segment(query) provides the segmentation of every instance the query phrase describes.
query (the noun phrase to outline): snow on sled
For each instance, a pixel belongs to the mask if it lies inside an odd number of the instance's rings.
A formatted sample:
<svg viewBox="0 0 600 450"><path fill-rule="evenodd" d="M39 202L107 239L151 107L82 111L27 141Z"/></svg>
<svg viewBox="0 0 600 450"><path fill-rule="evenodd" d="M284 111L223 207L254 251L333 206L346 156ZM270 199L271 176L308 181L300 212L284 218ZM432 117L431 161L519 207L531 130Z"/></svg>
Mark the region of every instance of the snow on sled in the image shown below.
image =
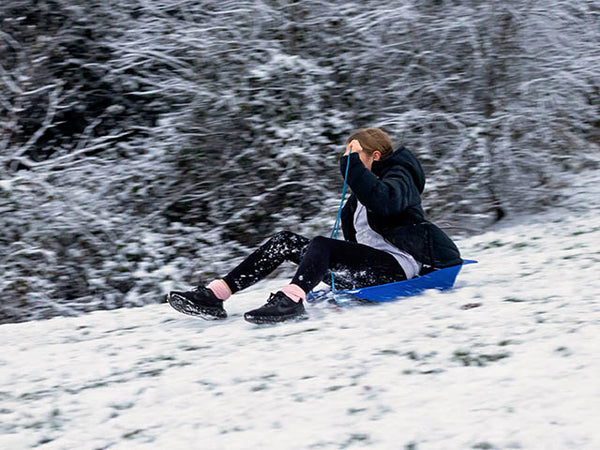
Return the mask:
<svg viewBox="0 0 600 450"><path fill-rule="evenodd" d="M452 288L459 272L463 265L478 263L474 260L463 260L463 264L435 270L424 275L408 280L363 288L337 291L335 295L344 298L351 298L376 302L389 302L405 297L413 296L429 289L435 289L444 291ZM316 302L323 296L318 292L311 292L308 297L307 302Z"/></svg>

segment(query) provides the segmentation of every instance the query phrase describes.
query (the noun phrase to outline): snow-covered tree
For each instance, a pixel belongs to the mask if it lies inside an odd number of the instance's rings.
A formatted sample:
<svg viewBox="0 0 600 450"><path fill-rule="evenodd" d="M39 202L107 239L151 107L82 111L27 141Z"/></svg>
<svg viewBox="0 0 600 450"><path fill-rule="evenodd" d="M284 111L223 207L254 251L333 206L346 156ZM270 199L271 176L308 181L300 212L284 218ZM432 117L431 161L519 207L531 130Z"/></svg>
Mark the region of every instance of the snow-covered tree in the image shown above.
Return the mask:
<svg viewBox="0 0 600 450"><path fill-rule="evenodd" d="M500 0L374 1L265 0L228 1L146 0L11 0L0 5L0 322L160 301L168 288L222 273L239 257L272 232L284 228L307 234L328 234L342 187L337 165L346 134L359 126L381 126L420 157L429 177L424 203L430 216L454 232L474 232L508 214L529 212L551 205L559 193L562 172L596 164L599 142L599 9L595 2L583 0Z"/></svg>

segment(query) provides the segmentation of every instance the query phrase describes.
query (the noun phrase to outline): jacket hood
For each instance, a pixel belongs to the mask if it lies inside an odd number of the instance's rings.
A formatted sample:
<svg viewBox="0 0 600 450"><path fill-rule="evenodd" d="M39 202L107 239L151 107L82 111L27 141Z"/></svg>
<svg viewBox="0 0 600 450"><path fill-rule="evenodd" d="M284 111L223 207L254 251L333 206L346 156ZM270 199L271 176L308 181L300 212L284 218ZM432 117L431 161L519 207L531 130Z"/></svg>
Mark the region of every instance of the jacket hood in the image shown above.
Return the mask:
<svg viewBox="0 0 600 450"><path fill-rule="evenodd" d="M425 175L422 166L414 155L405 147L401 146L390 155L387 157L379 161L373 161L371 169L373 173L379 177L383 176L388 170L395 166L401 166L409 172L414 182L418 189L419 193L423 192L425 185Z"/></svg>

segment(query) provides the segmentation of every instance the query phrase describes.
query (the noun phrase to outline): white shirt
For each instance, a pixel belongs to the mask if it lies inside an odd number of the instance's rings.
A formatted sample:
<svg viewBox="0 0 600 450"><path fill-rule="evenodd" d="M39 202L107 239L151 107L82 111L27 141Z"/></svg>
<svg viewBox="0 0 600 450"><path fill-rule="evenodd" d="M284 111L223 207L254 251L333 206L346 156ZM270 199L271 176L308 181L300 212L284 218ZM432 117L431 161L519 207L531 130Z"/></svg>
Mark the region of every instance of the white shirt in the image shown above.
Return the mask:
<svg viewBox="0 0 600 450"><path fill-rule="evenodd" d="M411 255L399 249L388 242L382 236L371 229L367 220L367 212L365 207L357 200L357 208L354 215L354 225L356 232L356 239L358 243L380 250L384 251L392 255L398 262L404 271L408 279L414 278L420 271L422 265L415 260Z"/></svg>

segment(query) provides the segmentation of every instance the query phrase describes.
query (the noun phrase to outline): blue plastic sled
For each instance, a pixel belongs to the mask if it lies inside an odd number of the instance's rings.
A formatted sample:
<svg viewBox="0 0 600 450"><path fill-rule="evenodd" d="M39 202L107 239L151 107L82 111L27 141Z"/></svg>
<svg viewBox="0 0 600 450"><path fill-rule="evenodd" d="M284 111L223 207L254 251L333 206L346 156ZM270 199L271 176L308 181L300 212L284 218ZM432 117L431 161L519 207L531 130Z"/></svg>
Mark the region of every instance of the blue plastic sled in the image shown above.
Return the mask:
<svg viewBox="0 0 600 450"><path fill-rule="evenodd" d="M463 265L478 263L474 260L463 260L463 264L436 270L427 274L408 280L380 285L356 289L337 291L336 296L348 297L376 302L387 302L398 300L403 297L407 297L416 295L428 289L435 289L444 291L452 288L457 276ZM319 294L311 292L307 301L318 301Z"/></svg>

